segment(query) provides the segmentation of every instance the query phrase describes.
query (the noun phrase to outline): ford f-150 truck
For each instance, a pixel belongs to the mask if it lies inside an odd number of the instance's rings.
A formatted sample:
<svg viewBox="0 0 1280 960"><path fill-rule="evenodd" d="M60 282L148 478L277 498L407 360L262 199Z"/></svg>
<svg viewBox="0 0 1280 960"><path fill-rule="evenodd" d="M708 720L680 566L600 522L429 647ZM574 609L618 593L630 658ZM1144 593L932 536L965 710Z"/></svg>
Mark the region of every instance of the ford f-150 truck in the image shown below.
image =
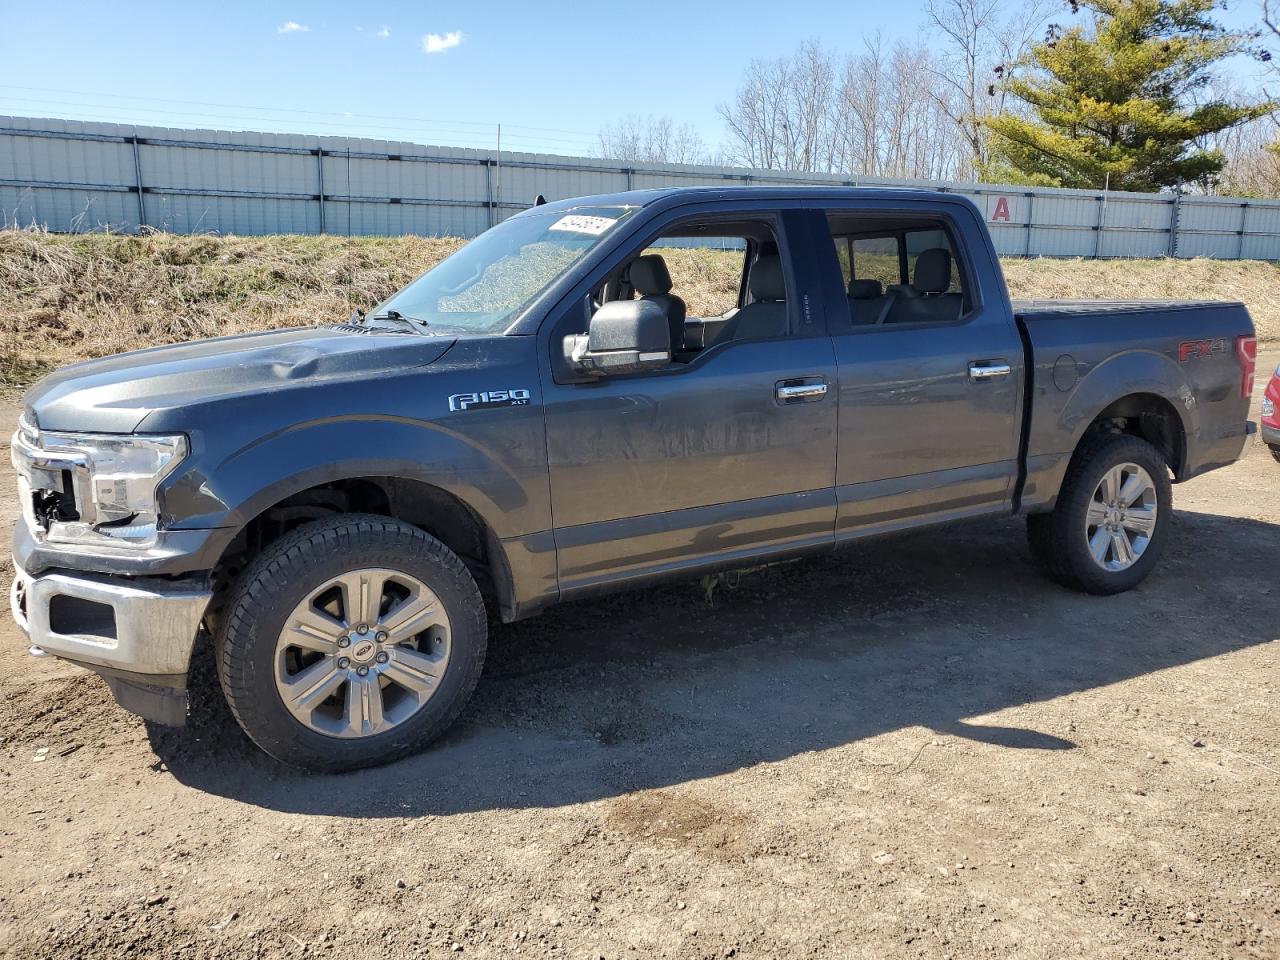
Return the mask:
<svg viewBox="0 0 1280 960"><path fill-rule="evenodd" d="M12 608L37 654L53 654L100 672L123 707L159 722L183 723L193 647L209 635L223 692L246 734L277 759L328 771L380 763L421 747L452 723L478 683L490 620L508 622L591 592L826 550L857 538L979 516L1026 515L1032 556L1055 582L1098 595L1131 589L1153 570L1170 531L1171 485L1238 459L1246 442L1255 353L1253 323L1238 302L1011 302L984 221L971 201L942 191L745 187L633 191L538 205L492 228L377 307L343 322L168 346L67 366L30 390L11 449L21 491ZM667 264L688 251L731 260L737 278L720 303L693 316Z"/></svg>

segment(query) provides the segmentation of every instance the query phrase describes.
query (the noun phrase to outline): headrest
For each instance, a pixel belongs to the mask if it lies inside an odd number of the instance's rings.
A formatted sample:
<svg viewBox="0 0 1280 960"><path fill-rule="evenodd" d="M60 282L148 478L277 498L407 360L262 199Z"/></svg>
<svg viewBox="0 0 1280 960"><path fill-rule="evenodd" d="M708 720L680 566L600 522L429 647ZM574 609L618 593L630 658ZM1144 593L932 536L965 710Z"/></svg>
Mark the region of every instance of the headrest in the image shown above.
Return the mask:
<svg viewBox="0 0 1280 960"><path fill-rule="evenodd" d="M869 279L851 279L848 285L848 298L853 299L874 299L883 296L883 286L880 280Z"/></svg>
<svg viewBox="0 0 1280 960"><path fill-rule="evenodd" d="M638 257L632 261L629 270L629 279L634 289L643 296L650 296L666 294L671 290L673 285L665 260L661 255L651 254Z"/></svg>
<svg viewBox="0 0 1280 960"><path fill-rule="evenodd" d="M748 284L753 299L757 301L783 301L785 297L785 287L780 258L777 254L761 254L751 268Z"/></svg>
<svg viewBox="0 0 1280 960"><path fill-rule="evenodd" d="M916 261L913 285L916 291L923 294L936 294L945 292L950 287L951 261L951 253L943 248L932 248L922 251Z"/></svg>

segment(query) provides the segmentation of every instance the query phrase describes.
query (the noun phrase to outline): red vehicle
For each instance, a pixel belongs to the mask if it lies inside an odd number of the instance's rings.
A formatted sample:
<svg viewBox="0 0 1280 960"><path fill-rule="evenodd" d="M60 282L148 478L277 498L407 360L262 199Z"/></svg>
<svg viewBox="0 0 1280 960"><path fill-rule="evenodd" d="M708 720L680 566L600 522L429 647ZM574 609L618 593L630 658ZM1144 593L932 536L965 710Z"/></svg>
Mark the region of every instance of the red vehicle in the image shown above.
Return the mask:
<svg viewBox="0 0 1280 960"><path fill-rule="evenodd" d="M1261 429L1263 440L1268 446L1274 458L1280 463L1280 367L1276 367L1264 394L1262 405Z"/></svg>

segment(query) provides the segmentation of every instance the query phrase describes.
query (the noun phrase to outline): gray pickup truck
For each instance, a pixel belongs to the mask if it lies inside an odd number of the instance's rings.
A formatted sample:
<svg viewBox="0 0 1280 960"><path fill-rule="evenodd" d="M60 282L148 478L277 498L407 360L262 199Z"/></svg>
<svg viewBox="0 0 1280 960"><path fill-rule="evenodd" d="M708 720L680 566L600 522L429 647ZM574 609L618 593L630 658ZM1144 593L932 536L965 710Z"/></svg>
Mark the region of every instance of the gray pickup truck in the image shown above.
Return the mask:
<svg viewBox="0 0 1280 960"><path fill-rule="evenodd" d="M37 654L53 654L100 672L123 707L159 722L183 723L192 651L201 635L211 637L222 690L247 735L277 759L325 771L376 764L420 748L452 723L478 683L491 619L512 622L556 602L598 591L829 549L856 538L968 518L1026 514L1032 556L1055 582L1098 595L1130 589L1152 572L1170 530L1171 485L1238 459L1246 442L1255 346L1252 320L1238 302L1011 302L983 219L970 201L948 193L900 190L748 187L640 191L538 205L494 227L373 310L343 322L162 347L65 367L30 390L12 447L24 514L15 532L12 608ZM690 277L670 265L720 263L719 301L688 309Z"/></svg>

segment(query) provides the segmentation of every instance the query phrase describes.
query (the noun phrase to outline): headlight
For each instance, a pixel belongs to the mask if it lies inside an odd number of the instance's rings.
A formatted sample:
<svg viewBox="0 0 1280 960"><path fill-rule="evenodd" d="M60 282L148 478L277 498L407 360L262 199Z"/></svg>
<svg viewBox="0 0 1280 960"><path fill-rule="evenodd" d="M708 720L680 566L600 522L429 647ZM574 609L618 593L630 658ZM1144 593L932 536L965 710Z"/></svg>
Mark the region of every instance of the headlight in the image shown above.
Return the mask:
<svg viewBox="0 0 1280 960"><path fill-rule="evenodd" d="M40 431L34 448L25 451L34 468L29 473L36 504L37 521L45 528L50 542L115 542L146 546L155 542L158 522L157 488L188 453L185 436L66 434ZM62 482L47 484L55 489L42 489L41 477Z"/></svg>

